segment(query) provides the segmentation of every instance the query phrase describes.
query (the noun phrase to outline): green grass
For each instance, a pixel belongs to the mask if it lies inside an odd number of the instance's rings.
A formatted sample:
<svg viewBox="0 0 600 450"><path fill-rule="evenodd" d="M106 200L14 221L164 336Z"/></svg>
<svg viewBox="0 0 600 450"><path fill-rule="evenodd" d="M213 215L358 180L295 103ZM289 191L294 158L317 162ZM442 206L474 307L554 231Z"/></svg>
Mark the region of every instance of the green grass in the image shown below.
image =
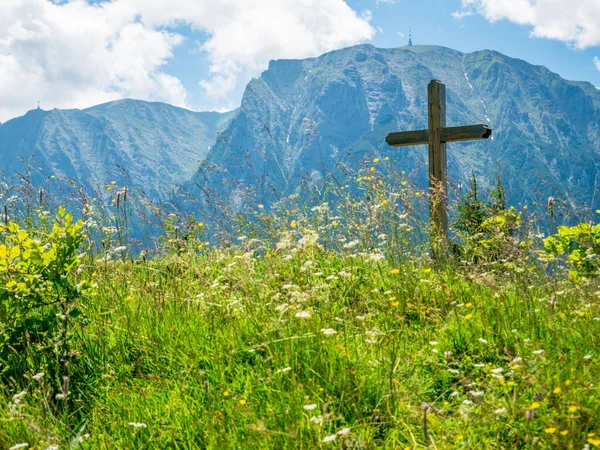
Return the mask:
<svg viewBox="0 0 600 450"><path fill-rule="evenodd" d="M0 410L0 449L27 442L31 448L155 449L161 448L268 449L362 448L425 449L424 414L431 448L445 449L524 448L575 448L600 446L600 308L594 288L561 283L527 263L514 270L476 270L429 266L425 257L391 264L368 253L330 252L311 244L267 252L258 241L245 244L251 251L239 249L186 252L145 262L99 262L91 257L84 259L82 277L93 276L98 286L94 296L83 301L84 323L73 331L70 391L64 405L49 398L48 380L28 378L5 382ZM9 406L14 394L27 392L15 405ZM550 306L552 295L557 301L555 309Z"/></svg>

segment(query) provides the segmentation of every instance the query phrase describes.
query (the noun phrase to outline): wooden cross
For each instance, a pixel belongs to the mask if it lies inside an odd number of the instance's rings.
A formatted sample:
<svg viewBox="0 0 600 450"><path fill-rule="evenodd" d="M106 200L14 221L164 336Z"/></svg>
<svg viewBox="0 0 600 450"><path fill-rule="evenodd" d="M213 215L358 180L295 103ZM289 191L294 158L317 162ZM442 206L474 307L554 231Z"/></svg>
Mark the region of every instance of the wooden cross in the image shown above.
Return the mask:
<svg viewBox="0 0 600 450"><path fill-rule="evenodd" d="M442 248L446 250L448 241L447 184L447 164L446 143L471 140L489 139L493 131L486 125L477 125L446 128L446 102L445 85L437 80L432 80L428 87L428 130L423 130L391 133L385 138L389 146L408 146L429 144L429 170L431 237L432 253L437 259Z"/></svg>

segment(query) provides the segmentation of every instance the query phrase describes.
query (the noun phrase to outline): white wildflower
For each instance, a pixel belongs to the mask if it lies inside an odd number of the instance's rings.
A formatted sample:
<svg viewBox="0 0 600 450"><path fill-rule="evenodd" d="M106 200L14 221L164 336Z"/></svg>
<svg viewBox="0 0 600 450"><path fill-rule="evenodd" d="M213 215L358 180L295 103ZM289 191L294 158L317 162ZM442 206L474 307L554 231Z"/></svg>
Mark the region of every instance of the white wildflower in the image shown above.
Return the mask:
<svg viewBox="0 0 600 450"><path fill-rule="evenodd" d="M300 311L296 313L295 316L299 318L308 318L310 317L310 313L307 311Z"/></svg>
<svg viewBox="0 0 600 450"><path fill-rule="evenodd" d="M336 439L337 438L337 434L333 434L333 435L326 436L323 440L323 442L330 442Z"/></svg>
<svg viewBox="0 0 600 450"><path fill-rule="evenodd" d="M310 405L305 405L304 404L303 409L307 411L311 411L317 408L318 405L316 404L308 404Z"/></svg>
<svg viewBox="0 0 600 450"><path fill-rule="evenodd" d="M349 428L341 428L337 433L337 435L343 435L347 434L352 430Z"/></svg>
<svg viewBox="0 0 600 450"><path fill-rule="evenodd" d="M439 343L435 341L431 341L428 343L432 346L437 346L438 344Z"/></svg>
<svg viewBox="0 0 600 450"><path fill-rule="evenodd" d="M500 367L493 369L490 371L495 374L499 374L502 373L504 369Z"/></svg>
<svg viewBox="0 0 600 450"><path fill-rule="evenodd" d="M280 305L275 308L275 311L279 312L283 312L287 310L289 305L286 303Z"/></svg>
<svg viewBox="0 0 600 450"><path fill-rule="evenodd" d="M17 450L27 448L29 447L29 444L27 443L19 443L21 444L17 444L9 448L9 450Z"/></svg>
<svg viewBox="0 0 600 450"><path fill-rule="evenodd" d="M504 407L503 408L497 409L494 411L495 414L500 415L506 413L507 409Z"/></svg>
<svg viewBox="0 0 600 450"><path fill-rule="evenodd" d="M275 372L278 373L284 373L288 372L292 370L291 367L287 367L279 369Z"/></svg>
<svg viewBox="0 0 600 450"><path fill-rule="evenodd" d="M39 381L44 378L45 374L46 373L41 372L36 374L32 377L32 378L37 381Z"/></svg>
<svg viewBox="0 0 600 450"><path fill-rule="evenodd" d="M540 355L544 353L544 350L539 349L541 350L536 350L532 352L532 353L536 355Z"/></svg>
<svg viewBox="0 0 600 450"><path fill-rule="evenodd" d="M518 364L522 362L522 358L521 357L517 357L513 359L512 363L514 364Z"/></svg>
<svg viewBox="0 0 600 450"><path fill-rule="evenodd" d="M337 333L337 331L331 328L327 328L329 329L321 329L321 331L324 335L328 336L333 335Z"/></svg>
<svg viewBox="0 0 600 450"><path fill-rule="evenodd" d="M147 428L147 426L145 423L137 422L129 422L128 425L134 428Z"/></svg>
<svg viewBox="0 0 600 450"><path fill-rule="evenodd" d="M583 359L588 360L592 358L592 354L589 354L585 356L584 355Z"/></svg>
<svg viewBox="0 0 600 450"><path fill-rule="evenodd" d="M460 371L455 369L448 369L449 372L455 374L460 374Z"/></svg>
<svg viewBox="0 0 600 450"><path fill-rule="evenodd" d="M479 397L484 395L484 392L482 391L469 391L470 395L474 397Z"/></svg>
<svg viewBox="0 0 600 450"><path fill-rule="evenodd" d="M474 364L474 367L481 368L485 367L485 364L479 363L478 364Z"/></svg>
<svg viewBox="0 0 600 450"><path fill-rule="evenodd" d="M487 340L483 338L479 338L479 340L478 338L479 342L484 343L482 344L487 344L488 342Z"/></svg>
<svg viewBox="0 0 600 450"><path fill-rule="evenodd" d="M321 424L322 423L322 419L319 417L313 416L310 418L310 422L317 424Z"/></svg>

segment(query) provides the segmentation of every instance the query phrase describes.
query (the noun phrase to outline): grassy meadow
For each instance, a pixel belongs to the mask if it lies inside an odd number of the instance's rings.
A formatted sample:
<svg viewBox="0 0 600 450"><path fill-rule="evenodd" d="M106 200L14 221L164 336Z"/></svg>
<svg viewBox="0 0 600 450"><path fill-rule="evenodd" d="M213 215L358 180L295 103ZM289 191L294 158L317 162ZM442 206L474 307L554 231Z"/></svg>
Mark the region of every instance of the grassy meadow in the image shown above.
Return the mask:
<svg viewBox="0 0 600 450"><path fill-rule="evenodd" d="M456 235L462 246L445 262L435 263L427 256L428 244L417 240L419 221L411 216L425 196L400 177L385 182L368 168L356 180L366 195L355 201L347 189L340 189L337 206L322 203L310 208L303 204L276 211L254 204L246 221L237 217L229 241L213 242L211 226L192 217L172 213L165 218L164 234L151 252L133 251L129 242L118 242L119 227L103 225L77 210L83 222L70 219L69 208L49 212L40 207L27 216L16 216L3 225L0 252L0 353L2 384L0 404L0 449L295 449L336 448L443 449L600 448L600 291L595 278L598 230L589 226L569 235L566 228L546 242L520 212L474 205L487 215L475 233ZM106 223L118 224L126 202L121 195Z"/></svg>

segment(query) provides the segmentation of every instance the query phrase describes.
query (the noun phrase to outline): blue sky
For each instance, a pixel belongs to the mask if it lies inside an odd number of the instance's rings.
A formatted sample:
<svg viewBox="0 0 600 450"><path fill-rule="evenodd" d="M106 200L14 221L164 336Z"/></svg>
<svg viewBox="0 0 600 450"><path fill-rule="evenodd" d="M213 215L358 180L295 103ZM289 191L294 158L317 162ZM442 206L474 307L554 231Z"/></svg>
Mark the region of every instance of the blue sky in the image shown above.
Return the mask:
<svg viewBox="0 0 600 450"><path fill-rule="evenodd" d="M590 82L596 86L600 86L600 72L594 63L594 57L600 57L600 45L579 50L570 43L559 40L531 36L532 26L516 24L506 19L492 22L477 14L455 19L453 14L461 10L461 0L401 0L394 3L382 2L378 4L375 0L346 0L347 5L359 13L369 9L372 15L371 24L377 31L373 38L364 41L383 48L400 47L408 44L409 27L412 28L413 44L440 45L466 52L488 49L495 50L515 58L523 59L535 65L543 65L567 79ZM191 103L200 106L203 102L204 91L198 84L198 79L207 77L210 61L197 49L208 36L203 33L194 33L188 26L178 30L189 39L175 51L176 56L167 67L168 71L183 81L191 97ZM244 88L239 85L230 98L238 103Z"/></svg>
<svg viewBox="0 0 600 450"><path fill-rule="evenodd" d="M287 58L304 58L358 43L370 43L379 47L399 47L407 44L409 26L413 27L413 43L442 45L466 52L489 48L546 67L568 79L588 81L600 87L600 0L232 0L16 0L3 4L0 19L0 122L22 114L41 101L42 108L81 108L125 97L165 102L197 110L226 110L239 106L246 83L265 69L270 59Z"/></svg>

